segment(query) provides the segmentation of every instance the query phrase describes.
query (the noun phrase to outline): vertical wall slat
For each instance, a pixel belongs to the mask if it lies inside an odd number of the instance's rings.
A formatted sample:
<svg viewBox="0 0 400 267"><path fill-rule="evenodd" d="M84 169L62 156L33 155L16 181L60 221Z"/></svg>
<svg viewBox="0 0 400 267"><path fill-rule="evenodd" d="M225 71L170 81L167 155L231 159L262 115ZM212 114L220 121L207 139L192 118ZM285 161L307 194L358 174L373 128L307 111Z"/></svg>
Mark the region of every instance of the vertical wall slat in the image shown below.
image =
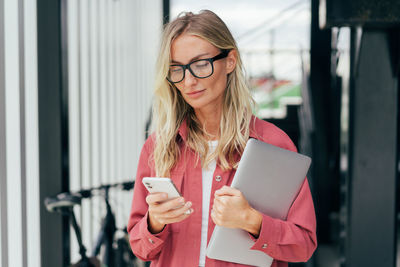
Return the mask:
<svg viewBox="0 0 400 267"><path fill-rule="evenodd" d="M106 25L106 0L100 0L100 17L102 18L100 21L100 28L103 29L100 33L101 36L100 41L100 56L99 54L100 62L100 73L101 81L100 85L101 91L101 131L100 131L102 139L101 146L101 154L102 160L101 164L102 168L101 175L101 182L105 184L108 174L107 165L108 161L107 152L107 137L108 139L107 130L107 93L107 83L106 72L107 68L106 49L106 33L105 29Z"/></svg>
<svg viewBox="0 0 400 267"><path fill-rule="evenodd" d="M105 72L106 80L106 93L107 99L105 109L106 107L106 122L107 144L106 148L107 162L106 183L109 183L112 173L112 163L111 165L112 155L111 133L112 131L111 124L112 118L111 97L111 93L110 89L112 84L111 83L111 57L110 48L111 36L110 31L111 33L110 24L110 8L111 0L106 0L105 7L106 5L105 19L106 23L105 28L105 34L106 40L105 38L106 50L105 49L106 57L106 74Z"/></svg>
<svg viewBox="0 0 400 267"><path fill-rule="evenodd" d="M81 143L81 188L87 188L91 187L91 175L90 171L91 167L90 142L90 123L91 119L90 112L91 106L89 80L90 82L89 62L88 35L89 37L88 20L88 15L89 11L88 6L88 1L79 1L79 22L80 44L79 48L80 54L80 112L80 125L81 133L80 137ZM85 244L89 244L92 242L91 231L91 201L86 199L82 201L81 208L81 217L82 215L81 223L82 229L88 229L82 232L82 239Z"/></svg>
<svg viewBox="0 0 400 267"><path fill-rule="evenodd" d="M78 39L79 41L78 30L79 27L78 22L78 0L67 0L68 18L68 40L69 54L68 58L69 72L69 117L70 163L70 188L73 192L80 188L80 164L81 160L80 155L80 140L79 136L80 128L79 119L80 115L79 102L79 54ZM71 261L75 263L78 259L77 255L78 247L74 234L71 234L70 238L71 248L72 254ZM77 212L77 208L75 208L77 220L80 220L80 213Z"/></svg>
<svg viewBox="0 0 400 267"><path fill-rule="evenodd" d="M113 47L114 67L114 89L116 98L115 99L115 130L115 181L120 182L123 180L121 169L121 163L122 159L121 154L121 140L120 136L121 132L121 93L120 82L119 78L120 64L118 54L120 41L119 38L119 34L120 26L118 22L121 19L118 15L118 7L119 1L113 1L113 21L114 43ZM117 225L121 220L121 208L118 204L122 198L122 194L117 192L113 193L113 197L116 201L112 202L114 205L114 210L116 215L116 219Z"/></svg>
<svg viewBox="0 0 400 267"><path fill-rule="evenodd" d="M97 76L98 84L97 89L98 87L98 109L97 109L99 117L98 126L98 130L99 138L98 143L99 147L98 151L99 157L99 170L98 183L101 184L104 180L104 172L105 168L104 163L104 116L103 102L104 96L103 86L104 88L103 77L103 67L104 57L102 57L102 32L104 32L99 30L104 28L102 26L103 19L102 15L103 5L103 1L95 1L97 6L97 13L96 24L98 25L97 44L97 52L96 52L98 60ZM99 206L97 207L99 216L101 215L101 207Z"/></svg>
<svg viewBox="0 0 400 267"><path fill-rule="evenodd" d="M20 119L20 157L21 189L20 187L21 195L21 236L26 238L27 234L27 198L26 175L26 116L26 112L25 105L26 107L25 88L25 52L24 48L25 44L24 21L25 20L24 13L24 0L18 0L18 34L19 64L19 97ZM21 253L22 261L22 266L27 267L27 242L22 242L22 249Z"/></svg>
<svg viewBox="0 0 400 267"><path fill-rule="evenodd" d="M8 36L5 40L5 92L6 114L6 134L7 180L7 210L11 212L7 213L8 226L7 232L8 236L8 262L9 266L23 266L22 255L18 252L22 251L22 222L21 169L21 161L20 124L19 79L18 22L18 1L8 0L4 2L4 7L7 12L4 13L5 27L5 36Z"/></svg>
<svg viewBox="0 0 400 267"><path fill-rule="evenodd" d="M99 107L100 109L99 100L99 93L98 62L98 33L99 29L97 24L99 16L98 15L98 0L91 0L89 2L89 6L90 14L89 12L90 38L90 60L91 104L91 132L90 136L91 142L91 150L92 164L91 168L92 180L92 186L100 186L100 168L99 145L100 140L99 135ZM94 239L99 230L100 226L97 222L101 220L100 205L100 199L95 197L92 201L92 225L91 229L92 233L92 239Z"/></svg>
<svg viewBox="0 0 400 267"><path fill-rule="evenodd" d="M27 209L26 214L26 237L27 253L26 258L28 267L35 267L41 265L40 238L40 219L38 214L40 214L39 179L39 164L38 157L39 153L38 142L38 108L37 53L36 6L36 2L25 0L23 9L24 23L24 29L25 69L24 73L25 85L25 99L26 137L25 147L26 151L26 189L26 205Z"/></svg>
<svg viewBox="0 0 400 267"><path fill-rule="evenodd" d="M127 77L130 75L126 75L127 69L127 48L126 44L130 35L126 33L125 27L122 25L128 25L128 22L125 10L128 10L128 5L127 7L126 1L121 1L119 7L120 28L119 32L120 36L120 48L119 52L121 69L120 70L120 80L122 104L122 114L121 118L123 122L122 123L121 133L122 151L122 164L123 176L125 180L129 179L133 179L132 174L128 171L131 164L127 159L129 159L129 153L130 148L129 143L130 137L129 130L132 124L131 118L128 113L129 111L129 99ZM130 201L125 198L122 200L124 204L123 208L123 212L127 210L126 206L130 206ZM127 218L122 216L122 224L126 224Z"/></svg>
<svg viewBox="0 0 400 267"><path fill-rule="evenodd" d="M110 171L109 182L115 181L116 175L115 157L116 157L116 145L115 139L116 127L115 98L116 100L115 81L115 60L114 53L115 35L113 11L114 9L114 0L108 0L108 31L109 45L108 49L109 61L109 85L108 90L110 98L109 100L110 106L109 110L110 112L109 122L110 130L109 145L110 143Z"/></svg>
<svg viewBox="0 0 400 267"><path fill-rule="evenodd" d="M6 148L6 128L5 130L6 121L5 82L5 40L4 29L5 25L4 16L1 16L0 23L0 262L1 266L8 267L8 244L7 246L8 239L7 230L8 226L7 215L7 157L5 146ZM4 14L4 1L0 1L0 10L1 14Z"/></svg>

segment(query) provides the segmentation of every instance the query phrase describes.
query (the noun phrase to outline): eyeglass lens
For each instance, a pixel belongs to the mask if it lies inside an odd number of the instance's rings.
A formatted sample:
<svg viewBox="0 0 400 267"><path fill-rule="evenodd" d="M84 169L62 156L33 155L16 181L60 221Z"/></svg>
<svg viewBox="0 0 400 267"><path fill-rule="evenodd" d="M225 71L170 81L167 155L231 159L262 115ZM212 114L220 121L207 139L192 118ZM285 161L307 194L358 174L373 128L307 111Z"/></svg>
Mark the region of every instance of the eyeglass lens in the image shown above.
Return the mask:
<svg viewBox="0 0 400 267"><path fill-rule="evenodd" d="M188 66L194 76L198 78L204 78L210 76L212 73L212 66L209 60L199 60L194 62L193 62ZM170 66L169 73L169 80L173 82L178 82L182 80L183 80L185 71L183 66Z"/></svg>

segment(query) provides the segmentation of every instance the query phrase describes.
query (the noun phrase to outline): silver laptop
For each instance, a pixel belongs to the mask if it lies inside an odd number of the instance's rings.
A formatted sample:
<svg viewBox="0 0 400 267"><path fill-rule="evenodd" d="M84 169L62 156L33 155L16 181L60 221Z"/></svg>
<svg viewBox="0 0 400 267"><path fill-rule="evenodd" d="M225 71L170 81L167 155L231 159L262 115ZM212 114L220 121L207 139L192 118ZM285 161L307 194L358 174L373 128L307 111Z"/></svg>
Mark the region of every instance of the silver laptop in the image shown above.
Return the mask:
<svg viewBox="0 0 400 267"><path fill-rule="evenodd" d="M249 139L244 150L241 160L231 186L240 190L244 195L251 206L257 210L274 218L285 220L290 207L297 195L303 183L312 160L309 157L265 143L255 139ZM214 259L256 266L271 266L273 259L263 252L249 249L255 244L246 231L239 229L234 229L216 226L214 230L207 248L207 256Z"/></svg>

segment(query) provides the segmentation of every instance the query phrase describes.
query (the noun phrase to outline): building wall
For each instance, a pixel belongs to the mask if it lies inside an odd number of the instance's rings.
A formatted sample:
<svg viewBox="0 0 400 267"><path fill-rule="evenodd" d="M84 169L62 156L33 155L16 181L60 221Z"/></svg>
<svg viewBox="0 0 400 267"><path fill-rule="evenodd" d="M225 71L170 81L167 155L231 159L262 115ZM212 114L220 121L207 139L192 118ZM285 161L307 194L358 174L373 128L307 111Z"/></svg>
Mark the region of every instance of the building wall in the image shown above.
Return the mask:
<svg viewBox="0 0 400 267"><path fill-rule="evenodd" d="M70 191L97 186L103 184L134 180L139 153L145 139L145 125L150 113L154 66L162 24L162 1L98 0L87 1L72 0L68 2L69 92L70 170ZM82 209L74 210L80 213L80 220L83 230L83 241L90 251L99 230L101 218L104 214L104 204L101 197L96 197L82 202ZM110 194L117 218L117 227L122 228L126 226L133 192L122 192L114 189ZM74 235L71 233L72 255L73 262L78 256L78 250Z"/></svg>
<svg viewBox="0 0 400 267"><path fill-rule="evenodd" d="M0 224L0 261L2 267L15 266L40 266L40 254L39 211L38 141L37 114L37 63L36 40L36 10L35 1L25 0L6 0L1 2L0 13L0 97Z"/></svg>
<svg viewBox="0 0 400 267"><path fill-rule="evenodd" d="M150 111L154 65L158 43L158 38L162 28L162 4L160 0L142 1L120 0L67 0L68 47L69 138L70 186L71 191L109 183L134 180L139 153L145 137L145 123ZM40 229L40 184L39 179L38 96L37 31L37 0L5 0L0 2L0 261L1 267L28 266L41 266L41 244L49 241L41 240ZM84 201L82 209L77 209L79 222L83 227L83 240L90 250L98 228L103 206L100 197L89 201ZM127 220L133 192L123 193L115 191L111 195L119 227L123 227ZM78 257L75 236L71 233L72 247L72 261Z"/></svg>

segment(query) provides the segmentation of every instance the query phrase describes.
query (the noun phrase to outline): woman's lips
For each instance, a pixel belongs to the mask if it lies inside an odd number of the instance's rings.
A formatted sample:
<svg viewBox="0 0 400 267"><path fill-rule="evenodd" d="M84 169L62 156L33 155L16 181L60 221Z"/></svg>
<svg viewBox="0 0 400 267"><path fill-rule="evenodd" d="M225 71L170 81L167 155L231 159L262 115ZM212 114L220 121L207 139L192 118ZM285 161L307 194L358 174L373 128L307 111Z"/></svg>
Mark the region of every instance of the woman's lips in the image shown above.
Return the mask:
<svg viewBox="0 0 400 267"><path fill-rule="evenodd" d="M203 90L199 90L188 93L187 94L189 97L194 98L200 97L204 92L206 89L201 89Z"/></svg>

